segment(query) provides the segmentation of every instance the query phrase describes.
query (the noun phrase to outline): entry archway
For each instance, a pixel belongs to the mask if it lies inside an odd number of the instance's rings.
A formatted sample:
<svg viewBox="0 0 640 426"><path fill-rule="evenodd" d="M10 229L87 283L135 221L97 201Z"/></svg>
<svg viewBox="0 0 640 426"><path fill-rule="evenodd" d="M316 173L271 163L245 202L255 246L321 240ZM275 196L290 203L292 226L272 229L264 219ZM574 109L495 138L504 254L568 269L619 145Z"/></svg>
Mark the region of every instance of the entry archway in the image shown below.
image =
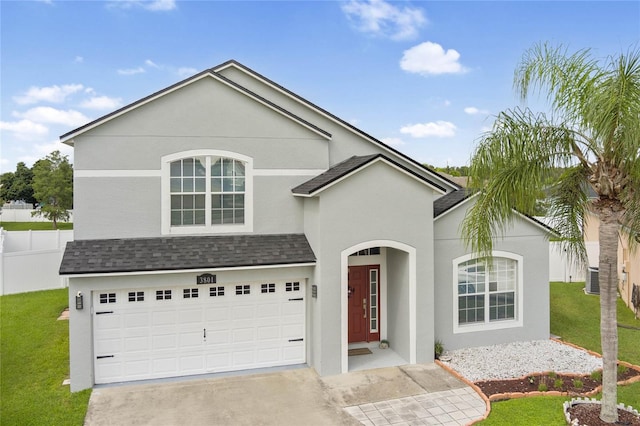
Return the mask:
<svg viewBox="0 0 640 426"><path fill-rule="evenodd" d="M417 304L416 297L416 249L409 245L394 240L372 240L362 242L347 248L341 252L341 369L342 373L348 372L348 316L349 256L353 253L373 247L383 247L391 249L393 260L389 266L389 271L387 275L395 280L394 285L387 287L390 292L397 286L403 290L402 298L394 301L402 305L402 312L407 315L394 323L394 329L401 330L396 335L401 341L396 342L404 351L409 363L416 364L416 308ZM389 318L389 321L395 321L395 318ZM387 298L394 297L388 295Z"/></svg>

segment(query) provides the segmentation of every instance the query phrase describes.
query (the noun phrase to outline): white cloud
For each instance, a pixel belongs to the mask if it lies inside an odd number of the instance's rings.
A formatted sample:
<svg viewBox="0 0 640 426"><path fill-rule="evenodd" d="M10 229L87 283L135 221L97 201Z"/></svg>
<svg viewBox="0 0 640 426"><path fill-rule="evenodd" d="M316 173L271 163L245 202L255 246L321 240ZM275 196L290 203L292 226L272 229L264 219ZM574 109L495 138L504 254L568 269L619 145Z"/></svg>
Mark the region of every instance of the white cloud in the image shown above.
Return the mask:
<svg viewBox="0 0 640 426"><path fill-rule="evenodd" d="M421 9L406 7L399 8L382 0L352 0L341 7L348 19L354 23L359 31L380 36L388 37L395 40L402 40L414 38L418 33L418 29L428 22Z"/></svg>
<svg viewBox="0 0 640 426"><path fill-rule="evenodd" d="M81 56L76 56L74 60L74 62L78 63L82 63L84 62L84 58Z"/></svg>
<svg viewBox="0 0 640 426"><path fill-rule="evenodd" d="M405 51L400 62L400 67L407 72L416 73L424 75L433 75L449 73L463 73L467 71L459 62L460 55L456 50L450 49L446 51L439 44L431 42L424 42Z"/></svg>
<svg viewBox="0 0 640 426"><path fill-rule="evenodd" d="M51 142L36 143L29 146L29 155L21 155L16 158L16 162L24 162L26 165L31 166L37 161L44 158L56 150L60 151L62 155L68 156L71 163L73 163L73 148L56 140L49 141Z"/></svg>
<svg viewBox="0 0 640 426"><path fill-rule="evenodd" d="M445 121L435 121L437 122L432 122L406 125L400 129L401 133L410 135L410 136L415 138L438 137L451 137L455 136L456 127L453 123Z"/></svg>
<svg viewBox="0 0 640 426"><path fill-rule="evenodd" d="M109 8L113 8L128 9L132 7L139 7L151 11L169 11L177 8L175 0L152 0L148 1L144 0L116 0L114 1L110 1L107 6Z"/></svg>
<svg viewBox="0 0 640 426"><path fill-rule="evenodd" d="M96 110L111 110L119 108L122 104L122 98L113 98L106 96L95 96L83 102L80 106L84 108Z"/></svg>
<svg viewBox="0 0 640 426"><path fill-rule="evenodd" d="M48 128L45 126L27 119L24 119L16 122L12 122L0 121L0 130L11 132L17 138L23 140L33 140L48 134Z"/></svg>
<svg viewBox="0 0 640 426"><path fill-rule="evenodd" d="M145 59L145 65L146 65L153 68L160 68L160 66L155 63L151 60L147 59L146 61Z"/></svg>
<svg viewBox="0 0 640 426"><path fill-rule="evenodd" d="M83 85L79 84L70 84L61 86L56 85L47 87L41 87L31 86L23 95L13 97L14 101L22 105L34 104L40 102L61 103L65 101L68 96L83 89Z"/></svg>
<svg viewBox="0 0 640 426"><path fill-rule="evenodd" d="M485 115L489 114L489 111L484 109L480 109L475 107L465 107L464 110L465 113L471 115L481 115L479 114Z"/></svg>
<svg viewBox="0 0 640 426"><path fill-rule="evenodd" d="M188 76L196 74L198 70L194 69L196 68L186 67L180 67L179 69L178 67L177 74L180 76Z"/></svg>
<svg viewBox="0 0 640 426"><path fill-rule="evenodd" d="M138 68L124 69L119 69L118 68L117 73L121 75L133 75L137 74L144 73L146 72L144 68L142 67L136 67Z"/></svg>
<svg viewBox="0 0 640 426"><path fill-rule="evenodd" d="M396 147L400 146L405 145L405 143L402 139L390 137L391 138L384 138L383 137L382 142L392 147Z"/></svg>
<svg viewBox="0 0 640 426"><path fill-rule="evenodd" d="M60 124L72 127L77 127L89 121L88 117L78 111L70 110L65 111L45 106L41 106L30 109L23 113L14 112L12 115L15 117L20 118L37 123Z"/></svg>

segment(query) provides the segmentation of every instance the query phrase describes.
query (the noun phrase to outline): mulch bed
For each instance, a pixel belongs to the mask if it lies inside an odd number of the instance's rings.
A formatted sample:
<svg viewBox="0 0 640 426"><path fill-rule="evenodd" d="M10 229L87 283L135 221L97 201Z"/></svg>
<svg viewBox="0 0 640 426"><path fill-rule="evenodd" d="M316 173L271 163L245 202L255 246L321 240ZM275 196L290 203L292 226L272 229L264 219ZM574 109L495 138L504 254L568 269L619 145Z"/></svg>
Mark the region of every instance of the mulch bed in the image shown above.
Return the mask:
<svg viewBox="0 0 640 426"><path fill-rule="evenodd" d="M539 374L533 374L525 377L514 379L479 381L475 383L488 398L494 395L504 395L504 399L500 396L493 400L509 399L513 393L529 393L539 391L540 384L545 384L549 391L557 391L570 396L583 396L593 393L601 384L601 380L595 380L589 375ZM569 411L572 420L577 419L580 425L599 426L610 426L599 419L600 405L587 403L574 406ZM640 417L632 413L618 409L619 419L616 425L640 426ZM630 368L618 374L618 382L625 381L640 376L640 371ZM575 387L578 380L582 382L582 386ZM560 386L560 379L563 384Z"/></svg>
<svg viewBox="0 0 640 426"><path fill-rule="evenodd" d="M579 404L569 409L569 412L571 420L577 419L579 425L600 426L611 426L611 423L605 423L599 418L600 408L601 408L599 404L590 404ZM630 412L618 409L618 421L614 425L640 426L640 417Z"/></svg>
<svg viewBox="0 0 640 426"><path fill-rule="evenodd" d="M535 374L524 377L514 379L494 380L480 381L473 383L478 386L487 397L498 394L521 393L526 393L538 391L541 383L546 384L548 391L557 391L565 393L571 396L581 396L593 391L601 384L601 380L595 380L589 375L572 375L556 374L555 377L550 377L549 374ZM640 371L629 368L622 374L618 374L618 381L625 381L640 375ZM582 383L582 387L575 387L575 380L580 380ZM562 380L562 386L556 387L556 379ZM507 395L504 399L508 399Z"/></svg>

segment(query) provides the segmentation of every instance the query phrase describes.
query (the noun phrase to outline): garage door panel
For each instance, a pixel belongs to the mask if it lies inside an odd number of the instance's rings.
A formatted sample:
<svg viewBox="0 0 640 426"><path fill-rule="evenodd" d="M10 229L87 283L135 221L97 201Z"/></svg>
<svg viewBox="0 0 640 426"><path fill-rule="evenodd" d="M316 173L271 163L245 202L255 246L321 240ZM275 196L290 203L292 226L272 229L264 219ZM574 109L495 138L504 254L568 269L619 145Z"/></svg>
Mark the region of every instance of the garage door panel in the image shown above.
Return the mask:
<svg viewBox="0 0 640 426"><path fill-rule="evenodd" d="M161 336L153 336L152 341L152 351L167 350L175 350L178 348L177 335L163 335Z"/></svg>
<svg viewBox="0 0 640 426"><path fill-rule="evenodd" d="M124 351L128 353L133 353L142 352L147 353L149 348L149 338L146 336L140 336L138 337L129 337L124 339Z"/></svg>
<svg viewBox="0 0 640 426"><path fill-rule="evenodd" d="M227 321L230 317L230 308L227 306L217 307L219 306L215 306L206 309L205 314L205 321L208 323L213 323L221 321ZM219 304L218 300L213 300L212 303Z"/></svg>
<svg viewBox="0 0 640 426"><path fill-rule="evenodd" d="M255 304L245 304L239 305L234 307L231 313L231 318L234 320L249 321L253 319L255 310Z"/></svg>
<svg viewBox="0 0 640 426"><path fill-rule="evenodd" d="M122 315L123 320L123 324L125 329L137 327L149 327L150 323L150 320L148 312L138 312L126 313Z"/></svg>
<svg viewBox="0 0 640 426"><path fill-rule="evenodd" d="M304 284L277 282L276 283L243 285L228 284L211 287L168 287L160 289L109 291L101 300L116 302L98 306L99 298L94 296L95 309L114 313L94 316L94 353L110 357L95 360L96 383L103 383L227 371L302 363L306 360L304 336L305 328Z"/></svg>
<svg viewBox="0 0 640 426"><path fill-rule="evenodd" d="M269 340L280 339L280 328L277 324L272 326L262 326L257 328L257 340L261 342L267 341Z"/></svg>

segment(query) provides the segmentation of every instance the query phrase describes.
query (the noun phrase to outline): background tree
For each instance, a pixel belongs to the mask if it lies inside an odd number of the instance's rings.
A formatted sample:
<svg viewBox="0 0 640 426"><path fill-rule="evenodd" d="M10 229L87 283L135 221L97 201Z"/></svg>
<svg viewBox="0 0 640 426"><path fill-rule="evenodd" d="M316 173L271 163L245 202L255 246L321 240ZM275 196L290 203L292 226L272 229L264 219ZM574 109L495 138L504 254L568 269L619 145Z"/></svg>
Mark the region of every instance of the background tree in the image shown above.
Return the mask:
<svg viewBox="0 0 640 426"><path fill-rule="evenodd" d="M550 190L548 213L568 252L584 264L586 257L582 228L585 213L590 212L599 218L599 272L603 369L603 393L600 417L607 424L617 421L617 383L616 368L618 344L616 302L617 292L617 250L620 226L625 225L632 247L640 229L640 51L636 50L600 61L593 58L588 49L569 54L565 48L540 44L526 51L515 73L514 87L524 101L532 91L546 95L552 111L551 116L536 114L527 109L506 110L498 115L492 130L482 136L472 158L470 169L472 187L479 191L476 202L463 222L463 234L473 250L489 256L493 240L509 226L514 217L514 209L524 212L533 211L535 200L531 195L543 189L559 167L562 172ZM589 198L586 193L591 187L597 198Z"/></svg>
<svg viewBox="0 0 640 426"><path fill-rule="evenodd" d="M73 207L73 169L66 156L62 156L59 151L54 151L44 159L38 160L33 167L33 183L34 195L36 199L40 204L37 210L31 214L43 216L53 222L53 228L57 230L57 221L68 221L70 216L68 210Z"/></svg>
<svg viewBox="0 0 640 426"><path fill-rule="evenodd" d="M11 172L4 173L0 177L0 199L7 201L24 201L33 205L35 205L36 201L34 197L34 191L32 186L33 176L33 171L26 166L24 162L18 162L15 173Z"/></svg>

